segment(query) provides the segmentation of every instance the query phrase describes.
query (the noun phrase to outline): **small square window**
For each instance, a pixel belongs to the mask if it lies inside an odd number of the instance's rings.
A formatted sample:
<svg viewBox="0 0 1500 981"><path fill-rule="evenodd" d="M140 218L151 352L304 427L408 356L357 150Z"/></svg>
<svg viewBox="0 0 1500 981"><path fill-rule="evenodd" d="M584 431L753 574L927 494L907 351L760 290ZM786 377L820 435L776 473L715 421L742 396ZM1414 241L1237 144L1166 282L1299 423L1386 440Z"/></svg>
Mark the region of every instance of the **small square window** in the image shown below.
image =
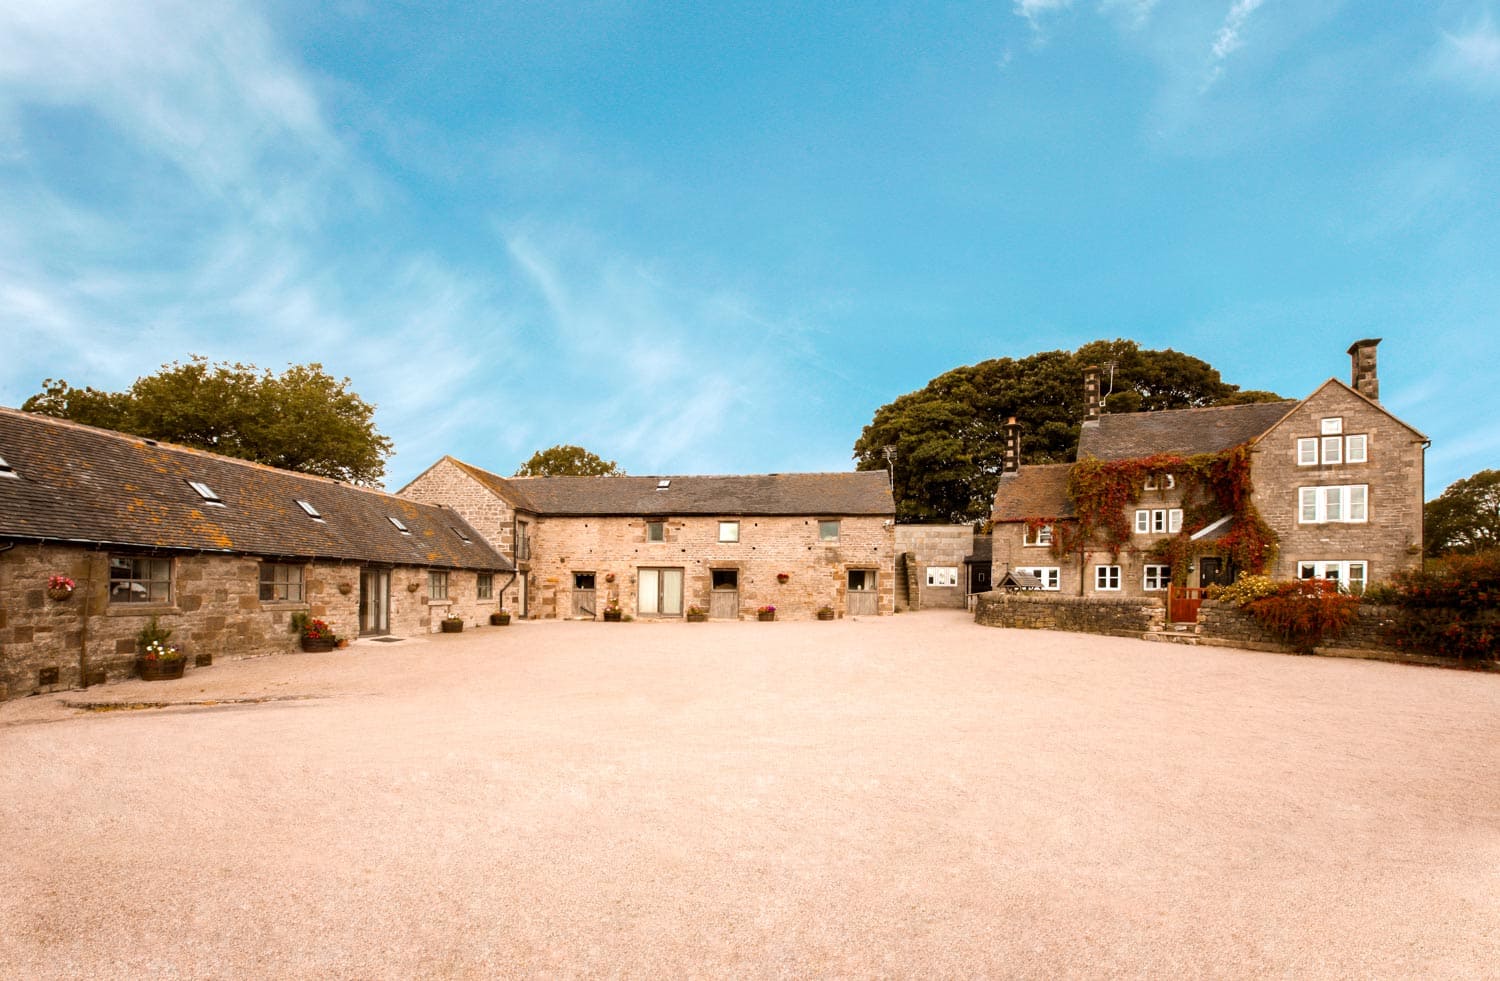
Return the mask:
<svg viewBox="0 0 1500 981"><path fill-rule="evenodd" d="M260 566L259 589L259 600L264 601L279 601L300 602L304 601L304 568L300 565L277 563L264 563Z"/></svg>
<svg viewBox="0 0 1500 981"><path fill-rule="evenodd" d="M739 521L720 521L718 525L718 541L721 543L737 543L739 540Z"/></svg>
<svg viewBox="0 0 1500 981"><path fill-rule="evenodd" d="M839 540L840 534L840 522L837 520L819 520L819 537L821 541L828 542L835 542Z"/></svg>
<svg viewBox="0 0 1500 981"><path fill-rule="evenodd" d="M1023 546L1038 547L1051 545L1053 540L1053 527L1049 525L1040 525L1034 529L1030 526L1025 527L1023 534Z"/></svg>
<svg viewBox="0 0 1500 981"><path fill-rule="evenodd" d="M120 557L111 556L109 560L109 603L136 603L165 604L171 602L171 584L172 562L167 559Z"/></svg>
<svg viewBox="0 0 1500 981"><path fill-rule="evenodd" d="M646 530L646 541L651 542L664 542L664 522L660 521L647 521L645 526Z"/></svg>
<svg viewBox="0 0 1500 981"><path fill-rule="evenodd" d="M1323 435L1330 435L1341 434L1343 431L1343 421L1341 417L1333 417L1321 419L1321 428L1320 430Z"/></svg>
<svg viewBox="0 0 1500 981"><path fill-rule="evenodd" d="M1145 591L1158 591L1165 590L1171 583L1171 567L1167 565L1147 565L1144 568L1143 587Z"/></svg>
<svg viewBox="0 0 1500 981"><path fill-rule="evenodd" d="M1096 591L1120 591L1120 567L1116 565L1095 566L1096 581L1095 586Z"/></svg>

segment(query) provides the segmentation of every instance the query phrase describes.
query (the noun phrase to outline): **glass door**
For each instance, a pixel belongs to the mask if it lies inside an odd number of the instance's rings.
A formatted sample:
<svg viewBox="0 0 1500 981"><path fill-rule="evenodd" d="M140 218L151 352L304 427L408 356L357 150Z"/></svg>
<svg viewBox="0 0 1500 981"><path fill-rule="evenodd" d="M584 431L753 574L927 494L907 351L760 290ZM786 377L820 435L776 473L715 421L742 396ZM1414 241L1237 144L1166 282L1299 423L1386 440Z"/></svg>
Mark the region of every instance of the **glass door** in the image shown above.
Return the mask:
<svg viewBox="0 0 1500 981"><path fill-rule="evenodd" d="M389 605L390 571L383 569L366 569L361 571L360 582L359 613L359 631L361 635L382 634L389 634Z"/></svg>
<svg viewBox="0 0 1500 981"><path fill-rule="evenodd" d="M684 573L682 568L644 568L639 570L638 583L638 613L643 616L681 616L683 609L682 605Z"/></svg>

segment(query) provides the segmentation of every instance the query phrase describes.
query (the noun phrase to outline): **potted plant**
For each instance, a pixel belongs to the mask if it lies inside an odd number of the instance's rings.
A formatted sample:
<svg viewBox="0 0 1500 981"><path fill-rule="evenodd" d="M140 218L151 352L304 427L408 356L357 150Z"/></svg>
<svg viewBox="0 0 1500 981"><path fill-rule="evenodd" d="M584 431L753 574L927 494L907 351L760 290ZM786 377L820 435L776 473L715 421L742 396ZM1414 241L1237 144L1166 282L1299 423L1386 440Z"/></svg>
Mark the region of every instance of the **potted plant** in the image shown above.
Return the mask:
<svg viewBox="0 0 1500 981"><path fill-rule="evenodd" d="M336 649L347 649L350 644L350 639L346 637L335 637L335 645Z"/></svg>
<svg viewBox="0 0 1500 981"><path fill-rule="evenodd" d="M326 652L334 649L336 638L333 628L324 620L311 617L306 611L294 614L291 621L294 629L300 634L301 650L305 652Z"/></svg>
<svg viewBox="0 0 1500 981"><path fill-rule="evenodd" d="M603 610L603 619L607 622L622 622L623 612L620 607L618 599L610 599Z"/></svg>
<svg viewBox="0 0 1500 981"><path fill-rule="evenodd" d="M48 596L55 601L65 601L73 594L76 585L73 579L63 575L53 575L48 579L46 588Z"/></svg>
<svg viewBox="0 0 1500 981"><path fill-rule="evenodd" d="M186 659L180 647L166 643L173 630L159 626L157 618L153 616L137 637L139 653L136 662L136 672L141 679L151 681L157 680L180 679L183 675Z"/></svg>
<svg viewBox="0 0 1500 981"><path fill-rule="evenodd" d="M773 605L763 605L757 609L758 620L763 621L774 621L777 608Z"/></svg>
<svg viewBox="0 0 1500 981"><path fill-rule="evenodd" d="M511 618L511 614L506 610L501 610L493 611L489 616L490 625L502 626L509 625Z"/></svg>
<svg viewBox="0 0 1500 981"><path fill-rule="evenodd" d="M835 617L835 611L831 606L825 605L817 609L817 619L822 620L833 620Z"/></svg>
<svg viewBox="0 0 1500 981"><path fill-rule="evenodd" d="M464 622L461 616L456 613L451 613L440 622L441 626L441 631L445 633L455 633L462 632L464 626Z"/></svg>
<svg viewBox="0 0 1500 981"><path fill-rule="evenodd" d="M707 618L707 612L702 608L695 605L687 607L686 614L686 618L688 622L705 622Z"/></svg>
<svg viewBox="0 0 1500 981"><path fill-rule="evenodd" d="M789 580L791 576L787 573L784 572L776 574L777 583L781 584L786 584Z"/></svg>

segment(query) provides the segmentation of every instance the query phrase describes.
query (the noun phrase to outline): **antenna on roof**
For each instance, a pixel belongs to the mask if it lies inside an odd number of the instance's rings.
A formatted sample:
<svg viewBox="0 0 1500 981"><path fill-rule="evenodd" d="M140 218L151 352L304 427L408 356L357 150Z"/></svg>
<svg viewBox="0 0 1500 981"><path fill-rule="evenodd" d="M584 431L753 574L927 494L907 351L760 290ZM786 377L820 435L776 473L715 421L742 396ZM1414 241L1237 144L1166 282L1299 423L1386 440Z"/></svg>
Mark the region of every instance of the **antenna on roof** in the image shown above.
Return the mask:
<svg viewBox="0 0 1500 981"><path fill-rule="evenodd" d="M1109 385L1108 389L1103 395L1100 400L1100 407L1101 409L1106 405L1108 396L1112 394L1115 369L1119 366L1118 360L1109 360L1104 362L1104 366L1109 369Z"/></svg>
<svg viewBox="0 0 1500 981"><path fill-rule="evenodd" d="M894 487L894 462L897 456L897 446L894 444L888 444L882 447L883 454L887 462L889 479L892 487Z"/></svg>

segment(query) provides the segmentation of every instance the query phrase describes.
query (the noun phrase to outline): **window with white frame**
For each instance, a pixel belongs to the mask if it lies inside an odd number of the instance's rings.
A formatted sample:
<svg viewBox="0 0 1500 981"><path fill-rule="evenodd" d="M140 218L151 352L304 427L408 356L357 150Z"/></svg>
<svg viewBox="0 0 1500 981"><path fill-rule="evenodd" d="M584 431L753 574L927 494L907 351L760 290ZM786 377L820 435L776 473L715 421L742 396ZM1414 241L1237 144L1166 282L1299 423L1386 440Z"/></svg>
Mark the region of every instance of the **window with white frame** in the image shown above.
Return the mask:
<svg viewBox="0 0 1500 981"><path fill-rule="evenodd" d="M1343 421L1341 417L1330 417L1321 419L1320 424L1320 432L1324 435L1330 435L1341 434L1343 431Z"/></svg>
<svg viewBox="0 0 1500 981"><path fill-rule="evenodd" d="M1148 591L1159 591L1167 589L1171 582L1171 565L1145 565L1143 576L1143 590Z"/></svg>
<svg viewBox="0 0 1500 981"><path fill-rule="evenodd" d="M1035 547L1050 546L1053 541L1053 525L1029 526L1025 526L1023 534L1023 547Z"/></svg>
<svg viewBox="0 0 1500 981"><path fill-rule="evenodd" d="M1368 485L1340 485L1336 486L1304 487L1299 488L1299 523L1306 524L1337 523L1365 523L1368 519Z"/></svg>
<svg viewBox="0 0 1500 981"><path fill-rule="evenodd" d="M1328 561L1304 561L1299 563L1298 576L1303 579L1317 578L1330 580L1338 583L1341 590L1356 595L1362 594L1368 581L1368 564L1364 561L1332 560Z"/></svg>
<svg viewBox="0 0 1500 981"><path fill-rule="evenodd" d="M718 541L721 543L738 543L740 530L739 521L720 521L718 524Z"/></svg>
<svg viewBox="0 0 1500 981"><path fill-rule="evenodd" d="M1368 435L1361 434L1346 436L1344 458L1346 463L1352 464L1359 463L1364 463L1368 461Z"/></svg>
<svg viewBox="0 0 1500 981"><path fill-rule="evenodd" d="M302 602L304 598L304 569L302 565L266 562L261 564L259 579L259 600L264 601L279 601Z"/></svg>
<svg viewBox="0 0 1500 981"><path fill-rule="evenodd" d="M1121 587L1121 571L1119 565L1097 565L1095 569L1095 591L1119 591Z"/></svg>
<svg viewBox="0 0 1500 981"><path fill-rule="evenodd" d="M1042 589L1052 591L1060 590L1060 567L1019 567L1014 571L1019 574L1026 574L1034 576L1040 580Z"/></svg>
<svg viewBox="0 0 1500 981"><path fill-rule="evenodd" d="M445 600L449 598L449 577L447 571L429 571L429 585L428 594L430 599L437 600Z"/></svg>
<svg viewBox="0 0 1500 981"><path fill-rule="evenodd" d="M1331 465L1363 463L1368 462L1368 434L1342 435L1341 420L1324 420L1325 424L1331 421L1341 424L1329 434L1325 426L1325 435L1317 437L1304 437L1297 439L1297 462L1299 466Z"/></svg>
<svg viewBox="0 0 1500 981"><path fill-rule="evenodd" d="M1182 509L1140 509L1135 512L1135 531L1140 534L1161 533L1176 533L1181 530L1183 514Z"/></svg>
<svg viewBox="0 0 1500 981"><path fill-rule="evenodd" d="M932 587L956 587L958 583L958 572L957 567L945 567L929 566L927 570L927 586Z"/></svg>
<svg viewBox="0 0 1500 981"><path fill-rule="evenodd" d="M1160 477L1154 475L1146 477L1143 486L1143 490L1169 490L1175 488L1175 476L1171 474L1167 474Z"/></svg>

